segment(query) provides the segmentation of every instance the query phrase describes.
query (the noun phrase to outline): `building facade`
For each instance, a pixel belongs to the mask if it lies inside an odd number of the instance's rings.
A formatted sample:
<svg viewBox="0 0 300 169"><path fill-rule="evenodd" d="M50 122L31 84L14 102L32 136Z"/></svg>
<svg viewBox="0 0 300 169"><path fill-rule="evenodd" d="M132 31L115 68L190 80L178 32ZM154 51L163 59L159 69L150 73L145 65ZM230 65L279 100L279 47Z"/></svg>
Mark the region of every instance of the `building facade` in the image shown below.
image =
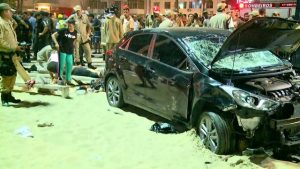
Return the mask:
<svg viewBox="0 0 300 169"><path fill-rule="evenodd" d="M196 13L194 12L200 13L204 8L208 10L210 13L214 13L216 9L217 5L217 3L223 1L221 0L206 0L205 6L204 4L203 6L202 0L178 0L178 8L177 5L176 0L114 0L116 1L110 0L88 0L88 6L91 11L95 13L99 13L103 12L103 10L109 7L114 4L115 4L121 8L124 4L126 4L130 7L131 13L136 14L147 14L152 13L153 6L159 6L163 14L167 10L173 10L179 8L179 12L184 13Z"/></svg>
<svg viewBox="0 0 300 169"><path fill-rule="evenodd" d="M297 0L237 0L237 3L242 4L243 8L239 10L242 15L248 13L254 10L259 10L259 8L264 8L266 9L266 13L268 16L272 16L273 13L279 13L281 17L286 18L288 18L294 15L295 15L297 3Z"/></svg>
<svg viewBox="0 0 300 169"><path fill-rule="evenodd" d="M86 0L23 0L23 11L38 11L42 10L44 11L60 13L63 12L68 15L70 15L72 12L74 6L77 5L81 5L85 10L87 7L87 5Z"/></svg>
<svg viewBox="0 0 300 169"><path fill-rule="evenodd" d="M217 6L218 3L222 1L223 0L206 0L205 2L201 0L178 0L178 6L177 8L176 0L166 0L162 1L158 0L152 0L150 4L151 4L150 10L147 12L152 13L152 10L153 6L159 6L161 10L162 14L163 13L167 10L173 10L178 8L178 12L186 14L191 13L202 13L203 10L207 10L208 12L212 14L215 13Z"/></svg>

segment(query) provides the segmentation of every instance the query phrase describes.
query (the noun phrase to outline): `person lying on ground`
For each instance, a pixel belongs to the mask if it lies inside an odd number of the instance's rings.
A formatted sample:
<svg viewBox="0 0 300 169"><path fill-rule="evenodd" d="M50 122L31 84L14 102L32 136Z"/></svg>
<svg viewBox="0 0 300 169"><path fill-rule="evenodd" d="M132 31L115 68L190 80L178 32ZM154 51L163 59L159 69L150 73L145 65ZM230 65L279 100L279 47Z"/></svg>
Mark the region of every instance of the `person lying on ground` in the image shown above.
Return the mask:
<svg viewBox="0 0 300 169"><path fill-rule="evenodd" d="M53 83L56 84L58 80L58 53L56 52L52 52L47 63L47 70L49 71L50 75L51 78ZM100 73L95 70L86 67L78 66L73 66L72 71L72 75L78 76L82 76L94 78L100 78L102 77Z"/></svg>

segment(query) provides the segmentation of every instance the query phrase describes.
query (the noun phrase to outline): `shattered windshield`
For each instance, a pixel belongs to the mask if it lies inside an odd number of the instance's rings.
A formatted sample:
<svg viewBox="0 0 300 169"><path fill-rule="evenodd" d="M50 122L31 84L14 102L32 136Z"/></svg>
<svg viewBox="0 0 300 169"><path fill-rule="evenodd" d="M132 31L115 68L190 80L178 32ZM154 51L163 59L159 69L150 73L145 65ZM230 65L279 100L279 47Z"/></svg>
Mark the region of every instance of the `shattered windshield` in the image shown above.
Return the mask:
<svg viewBox="0 0 300 169"><path fill-rule="evenodd" d="M275 66L284 66L283 62L275 55L269 51L255 51L257 52L238 53L226 56L226 57L219 60L214 63L213 68L214 69L225 69L237 71L241 72L246 71L254 71L259 69L259 70L268 68L272 68Z"/></svg>
<svg viewBox="0 0 300 169"><path fill-rule="evenodd" d="M203 63L205 66L209 66L225 41L227 37L223 35L217 34L204 34L206 35L201 35L189 37L184 38L183 40L189 47L195 55L199 61Z"/></svg>

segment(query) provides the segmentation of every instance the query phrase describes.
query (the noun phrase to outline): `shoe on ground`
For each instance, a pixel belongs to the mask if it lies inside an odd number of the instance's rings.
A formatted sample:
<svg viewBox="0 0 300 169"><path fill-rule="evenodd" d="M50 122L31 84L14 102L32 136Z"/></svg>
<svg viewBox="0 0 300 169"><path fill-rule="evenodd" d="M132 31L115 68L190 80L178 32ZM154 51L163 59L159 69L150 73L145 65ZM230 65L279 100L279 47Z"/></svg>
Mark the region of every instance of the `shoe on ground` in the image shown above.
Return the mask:
<svg viewBox="0 0 300 169"><path fill-rule="evenodd" d="M60 85L64 86L65 85L65 81L61 79L62 80L58 80L57 84Z"/></svg>
<svg viewBox="0 0 300 169"><path fill-rule="evenodd" d="M66 84L71 87L74 87L76 85L71 82L72 81L67 81Z"/></svg>
<svg viewBox="0 0 300 169"><path fill-rule="evenodd" d="M22 101L19 99L15 99L17 98L13 97L11 93L8 93L7 96L7 101L13 103L19 103Z"/></svg>
<svg viewBox="0 0 300 169"><path fill-rule="evenodd" d="M92 69L96 69L95 65L94 67L90 62L88 65L88 68Z"/></svg>
<svg viewBox="0 0 300 169"><path fill-rule="evenodd" d="M1 93L1 100L2 106L9 106L9 104L7 98L8 94L6 93Z"/></svg>
<svg viewBox="0 0 300 169"><path fill-rule="evenodd" d="M80 63L81 66L85 66L85 63L83 62Z"/></svg>

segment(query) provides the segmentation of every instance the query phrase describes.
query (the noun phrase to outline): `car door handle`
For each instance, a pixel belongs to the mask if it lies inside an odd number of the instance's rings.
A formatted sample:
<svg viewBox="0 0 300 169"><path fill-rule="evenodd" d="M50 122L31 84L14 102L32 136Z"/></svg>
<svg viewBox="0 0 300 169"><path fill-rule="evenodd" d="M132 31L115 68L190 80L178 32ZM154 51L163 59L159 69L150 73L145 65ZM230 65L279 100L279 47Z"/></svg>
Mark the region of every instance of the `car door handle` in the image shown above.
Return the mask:
<svg viewBox="0 0 300 169"><path fill-rule="evenodd" d="M151 67L147 67L146 70L152 74L155 74L155 70L152 68Z"/></svg>
<svg viewBox="0 0 300 169"><path fill-rule="evenodd" d="M176 83L176 79L175 78L171 78L170 80L169 78L170 85L174 86Z"/></svg>
<svg viewBox="0 0 300 169"><path fill-rule="evenodd" d="M127 61L127 58L125 57L120 57L120 60L123 61Z"/></svg>
<svg viewBox="0 0 300 169"><path fill-rule="evenodd" d="M169 80L172 82L176 82L176 79L174 77Z"/></svg>

